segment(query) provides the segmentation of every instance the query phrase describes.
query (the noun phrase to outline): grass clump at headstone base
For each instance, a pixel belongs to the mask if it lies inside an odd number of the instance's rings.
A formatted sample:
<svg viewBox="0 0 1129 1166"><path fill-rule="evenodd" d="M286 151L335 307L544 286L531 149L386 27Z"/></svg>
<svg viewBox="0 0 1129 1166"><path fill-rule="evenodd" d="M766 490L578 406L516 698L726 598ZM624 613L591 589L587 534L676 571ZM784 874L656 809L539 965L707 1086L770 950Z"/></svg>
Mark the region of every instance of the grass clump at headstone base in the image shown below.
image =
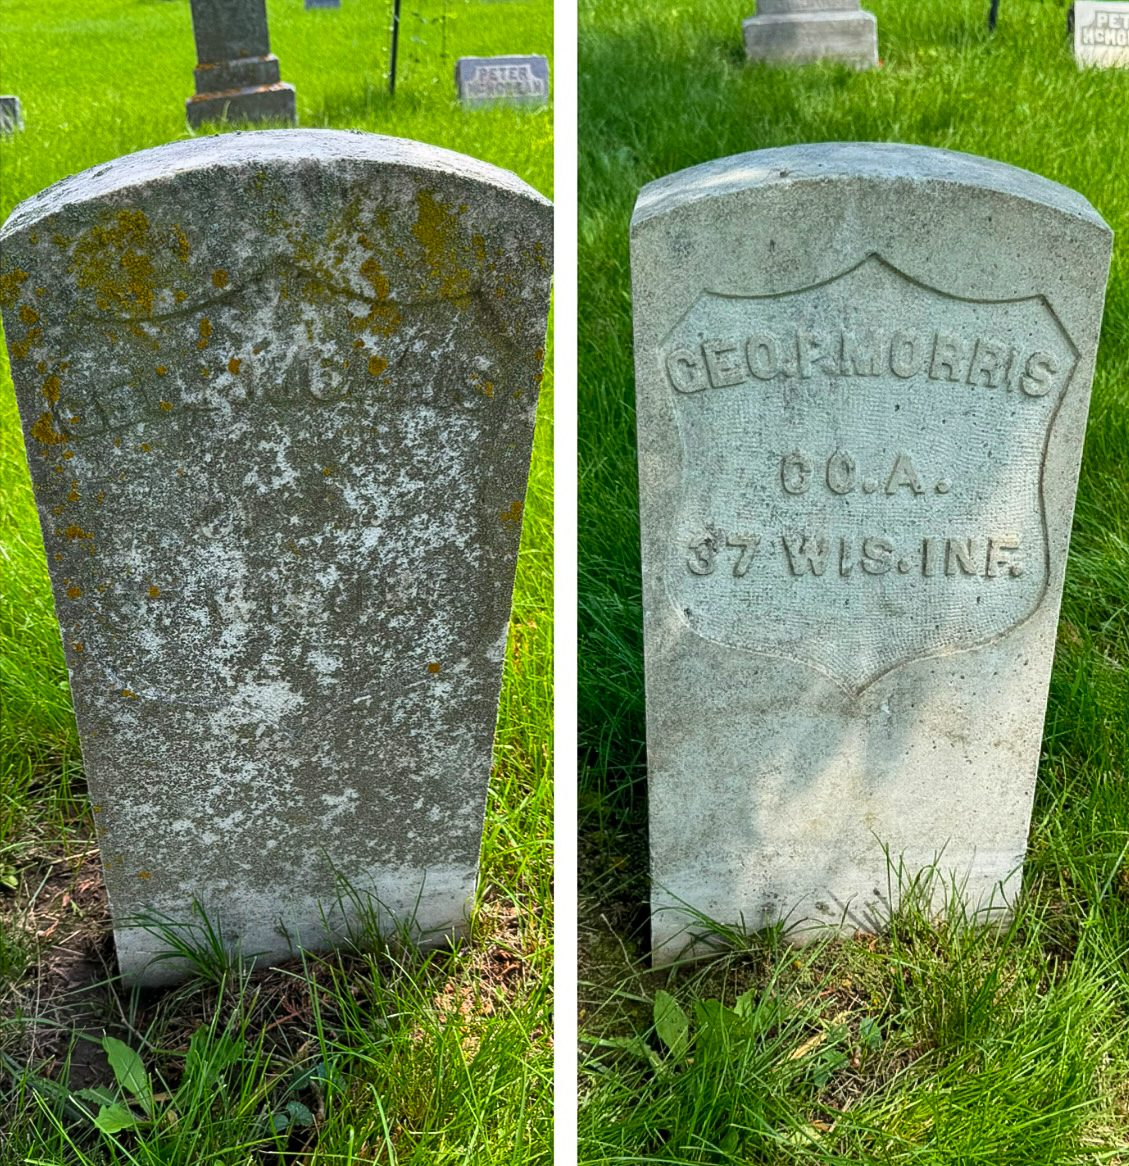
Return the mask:
<svg viewBox="0 0 1129 1166"><path fill-rule="evenodd" d="M694 5L583 1L580 13L579 719L580 723L581 1163L981 1162L1048 1163L1129 1161L1129 467L1129 136L1129 71L1076 69L1066 34L1065 3L1005 0L995 35L986 30L987 0L874 1L882 66L862 73L834 64L788 69L746 65L739 26L754 6L710 0ZM1034 171L1082 192L1116 232L1024 878L1025 894L1009 930L985 932L963 925L957 892L947 922L932 919L912 893L886 934L839 939L797 952L775 931L748 938L729 932L734 951L704 964L648 971L646 767L628 225L639 187L658 177L707 160L761 148L820 141L901 141L979 154Z"/></svg>
<svg viewBox="0 0 1129 1166"><path fill-rule="evenodd" d="M127 993L114 988L108 918L64 667L5 353L0 358L0 676L3 687L0 785L0 1160L59 1163L146 1162L295 1161L535 1163L549 1161L551 1135L551 961L552 325L530 478L485 830L480 898L472 947L427 956L378 946L253 975L205 963L215 974L168 993ZM305 10L300 0L268 2L268 21L283 80L295 84L300 125L377 132L440 145L502 166L552 198L552 115L548 109L465 111L455 102L454 62L457 55L552 54L552 7L543 0L426 0L403 8L395 100L387 96L392 3L345 0L340 10ZM65 176L127 153L191 136L183 118L196 56L188 0L36 4L7 0L0 28L4 91L21 97L26 129L0 140L0 221L20 201ZM102 1034L136 1052L153 1097L123 1087ZM112 1133L114 1104L127 1106L136 1122Z"/></svg>

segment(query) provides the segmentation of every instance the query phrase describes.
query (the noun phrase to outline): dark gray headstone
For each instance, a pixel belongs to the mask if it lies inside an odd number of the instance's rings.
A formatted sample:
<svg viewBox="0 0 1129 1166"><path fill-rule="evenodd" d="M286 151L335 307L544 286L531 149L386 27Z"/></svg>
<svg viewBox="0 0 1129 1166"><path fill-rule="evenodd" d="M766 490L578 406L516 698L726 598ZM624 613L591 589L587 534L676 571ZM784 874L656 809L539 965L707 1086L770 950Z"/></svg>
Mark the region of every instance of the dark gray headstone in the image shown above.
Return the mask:
<svg viewBox="0 0 1129 1166"><path fill-rule="evenodd" d="M0 100L0 132L13 132L23 128L22 108L18 96L10 95L1 95Z"/></svg>
<svg viewBox="0 0 1129 1166"><path fill-rule="evenodd" d="M160 945L128 922L149 907L184 919L194 897L245 951L284 955L292 938L319 947L341 931L333 868L422 935L461 933L472 901L542 363L551 269L551 204L508 172L435 147L362 133L288 130L211 136L143 152L65 180L20 205L2 231L2 311L115 923L120 967L129 980L156 981L173 969L145 967Z"/></svg>
<svg viewBox="0 0 1129 1166"><path fill-rule="evenodd" d="M501 56L488 58L466 57L457 59L455 74L456 86L459 99L470 106L501 103L543 105L548 102L549 88L549 70L547 58L543 56Z"/></svg>
<svg viewBox="0 0 1129 1166"><path fill-rule="evenodd" d="M270 52L265 0L191 0L192 19L198 60L194 73L196 95L186 100L186 116L190 125L197 126L209 121L250 122L269 120L295 121L295 87L280 81L279 59Z"/></svg>

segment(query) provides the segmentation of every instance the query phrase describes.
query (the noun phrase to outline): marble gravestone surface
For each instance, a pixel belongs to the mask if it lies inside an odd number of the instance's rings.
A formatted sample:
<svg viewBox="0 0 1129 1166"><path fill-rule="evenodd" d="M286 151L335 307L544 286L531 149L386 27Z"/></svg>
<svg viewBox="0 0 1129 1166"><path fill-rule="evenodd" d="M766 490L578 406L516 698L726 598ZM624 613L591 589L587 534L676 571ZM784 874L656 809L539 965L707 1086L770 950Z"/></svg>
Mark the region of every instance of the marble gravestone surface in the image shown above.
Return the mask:
<svg viewBox="0 0 1129 1166"><path fill-rule="evenodd" d="M974 915L1003 911L1019 889L1111 243L1111 231L1081 195L1038 176L983 158L914 146L830 143L773 149L710 162L648 184L635 205L631 242L643 568L654 959L662 964L693 948L694 913L755 929L785 919L801 938L821 924L872 931L887 916L899 887L887 861L911 876L936 866L938 896L956 878Z"/></svg>
<svg viewBox="0 0 1129 1166"><path fill-rule="evenodd" d="M863 69L878 64L876 20L872 13L861 10L859 0L758 0L756 14L741 23L747 59L764 63L801 64L824 60L839 60Z"/></svg>
<svg viewBox="0 0 1129 1166"><path fill-rule="evenodd" d="M510 56L483 58L467 57L456 60L455 77L458 97L466 106L478 106L508 103L523 105L546 105L549 97L549 67L546 56Z"/></svg>
<svg viewBox="0 0 1129 1166"><path fill-rule="evenodd" d="M462 932L472 902L543 355L551 271L551 204L513 175L473 159L418 143L351 132L283 130L206 137L146 151L64 180L17 207L1 233L0 301L114 918L119 962L128 981L153 982L176 974L152 936L129 923L152 908L183 919L195 898L247 955L326 945L349 925L335 901L335 870L423 940Z"/></svg>
<svg viewBox="0 0 1129 1166"><path fill-rule="evenodd" d="M271 119L292 122L296 120L295 91L293 85L281 81L279 60L270 50L265 0L191 0L192 21L198 62L194 72L196 94L186 100L186 115L189 125L196 127L207 122L221 120L252 123Z"/></svg>
<svg viewBox="0 0 1129 1166"><path fill-rule="evenodd" d="M1076 0L1074 7L1074 50L1077 63L1083 66L1112 67L1129 67L1129 2L1114 0Z"/></svg>

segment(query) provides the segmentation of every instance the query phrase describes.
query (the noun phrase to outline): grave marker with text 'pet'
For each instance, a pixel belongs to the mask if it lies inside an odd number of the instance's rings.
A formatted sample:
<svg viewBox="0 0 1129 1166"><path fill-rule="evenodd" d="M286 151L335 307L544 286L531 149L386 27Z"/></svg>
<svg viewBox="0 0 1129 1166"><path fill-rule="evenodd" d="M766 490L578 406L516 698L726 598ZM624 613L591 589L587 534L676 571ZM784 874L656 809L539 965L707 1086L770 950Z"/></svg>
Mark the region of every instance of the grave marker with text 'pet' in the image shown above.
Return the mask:
<svg viewBox="0 0 1129 1166"><path fill-rule="evenodd" d="M919 147L851 144L779 148L712 162L651 183L639 195L632 231L655 957L668 962L690 942L694 913L758 928L782 920L873 930L890 911L888 858L911 877L933 865L963 885L973 913L1005 908L1019 888L1111 242L1108 227L1080 195L1040 177L985 159Z"/></svg>
<svg viewBox="0 0 1129 1166"><path fill-rule="evenodd" d="M373 135L298 130L215 136L157 148L65 180L19 206L1 233L4 322L115 922L120 966L128 979L151 982L177 969L148 963L161 944L129 921L149 910L186 920L194 898L245 952L284 956L293 941L319 947L345 931L335 871L420 937L462 932L473 895L545 338L550 274L551 205L512 174L442 149Z"/></svg>
<svg viewBox="0 0 1129 1166"><path fill-rule="evenodd" d="M1073 6L1075 59L1080 66L1129 68L1129 3L1124 0L1076 0Z"/></svg>

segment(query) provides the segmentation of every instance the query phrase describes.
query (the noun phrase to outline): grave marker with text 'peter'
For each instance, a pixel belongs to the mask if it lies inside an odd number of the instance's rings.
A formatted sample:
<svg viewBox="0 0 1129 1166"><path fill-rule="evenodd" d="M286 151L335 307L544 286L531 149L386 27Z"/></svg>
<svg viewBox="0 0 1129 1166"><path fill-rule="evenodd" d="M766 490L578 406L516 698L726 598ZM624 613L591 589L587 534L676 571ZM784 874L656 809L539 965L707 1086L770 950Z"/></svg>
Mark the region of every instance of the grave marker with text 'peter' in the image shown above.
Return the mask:
<svg viewBox="0 0 1129 1166"><path fill-rule="evenodd" d="M640 195L633 222L632 258L642 535L655 955L669 961L689 942L687 910L756 928L784 919L873 929L890 911L887 855L911 875L932 865L963 882L973 912L1005 907L1019 887L1110 248L1110 231L1082 196L1030 173L980 158L917 147L853 144L784 148L720 160L651 183Z"/></svg>
<svg viewBox="0 0 1129 1166"><path fill-rule="evenodd" d="M460 101L471 107L492 105L502 103L534 106L547 104L549 93L549 72L548 59L543 56L508 56L484 58L466 57L457 59L455 71L456 90Z"/></svg>
<svg viewBox="0 0 1129 1166"><path fill-rule="evenodd" d="M147 151L65 180L19 206L1 233L4 323L115 922L120 966L128 979L148 982L176 972L170 965L145 966L161 945L129 921L152 909L184 921L194 898L245 952L284 956L293 940L317 948L345 931L335 871L421 937L461 932L472 901L544 345L550 275L551 205L512 174L445 150L373 135L296 130L213 136Z"/></svg>

